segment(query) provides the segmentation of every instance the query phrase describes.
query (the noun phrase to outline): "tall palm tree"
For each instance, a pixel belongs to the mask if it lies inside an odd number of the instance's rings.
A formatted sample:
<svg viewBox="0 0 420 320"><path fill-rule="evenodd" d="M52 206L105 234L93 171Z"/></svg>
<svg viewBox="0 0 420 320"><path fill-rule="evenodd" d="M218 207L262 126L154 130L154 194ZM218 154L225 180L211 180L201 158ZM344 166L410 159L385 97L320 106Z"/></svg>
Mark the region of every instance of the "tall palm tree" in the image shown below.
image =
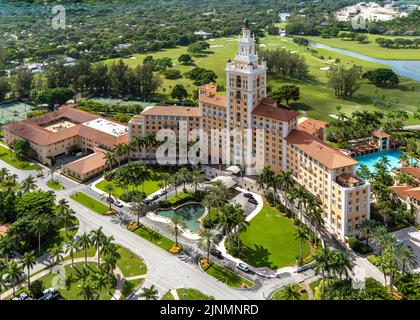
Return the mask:
<svg viewBox="0 0 420 320"><path fill-rule="evenodd" d="M177 188L180 182L179 175L176 173L177 174L173 174L170 178L170 183L175 189L175 195L177 198Z"/></svg>
<svg viewBox="0 0 420 320"><path fill-rule="evenodd" d="M134 197L133 202L131 202L130 212L135 215L137 216L137 225L139 225L140 221L140 217L142 217L146 214L144 208L145 210L146 206L143 202L144 198L144 196L140 194L138 194L138 195Z"/></svg>
<svg viewBox="0 0 420 320"><path fill-rule="evenodd" d="M121 164L121 158L125 155L126 151L125 146L124 144L118 144L114 146L113 151L114 152L118 162L118 165L120 168Z"/></svg>
<svg viewBox="0 0 420 320"><path fill-rule="evenodd" d="M113 274L113 272L115 269L117 264L117 260L116 258L112 256L106 255L102 260L100 267L100 268L104 273L108 275L108 290L111 295L111 286Z"/></svg>
<svg viewBox="0 0 420 320"><path fill-rule="evenodd" d="M9 169L8 169L4 167L0 168L0 182L2 183L7 179L10 174L10 173Z"/></svg>
<svg viewBox="0 0 420 320"><path fill-rule="evenodd" d="M325 280L326 274L328 274L330 270L328 269L330 268L329 259L330 252L328 248L328 247L324 248L323 248L316 253L315 256L313 268L316 274L321 274L322 280L322 290L321 292L323 296L325 285Z"/></svg>
<svg viewBox="0 0 420 320"><path fill-rule="evenodd" d="M97 228L99 229L93 230L91 231L89 235L90 236L91 244L96 246L96 250L98 255L98 259L97 263L98 267L100 263L100 247L102 244L105 236L103 232L102 231L102 227Z"/></svg>
<svg viewBox="0 0 420 320"><path fill-rule="evenodd" d="M106 198L106 202L108 202L109 206L109 211L112 211L113 195L114 195L115 187L110 183L109 183L105 186Z"/></svg>
<svg viewBox="0 0 420 320"><path fill-rule="evenodd" d="M162 173L159 177L159 181L158 185L159 187L164 189L165 191L171 184L171 175L168 173ZM165 197L166 202L167 200L168 192L167 194L166 192Z"/></svg>
<svg viewBox="0 0 420 320"><path fill-rule="evenodd" d="M106 160L106 164L108 167L110 172L112 170L113 164L114 164L116 159L114 153L112 152L107 152L104 155L104 159Z"/></svg>
<svg viewBox="0 0 420 320"><path fill-rule="evenodd" d="M70 226L72 226L75 219L75 212L69 207L67 203L61 203L63 204L59 204L56 209L56 219L59 225L65 227L65 231L67 236L68 236L68 230ZM65 200L63 199L59 201L62 202L60 201Z"/></svg>
<svg viewBox="0 0 420 320"><path fill-rule="evenodd" d="M190 180L191 174L191 172L185 167L183 167L179 170L178 170L177 174L179 178L179 180L183 185L183 189L185 192L186 188L186 183L188 183L191 179Z"/></svg>
<svg viewBox="0 0 420 320"><path fill-rule="evenodd" d="M31 191L36 189L37 187L36 181L34 177L30 175L30 176L26 178L26 179L22 181L21 185L21 189L23 193L27 193L31 192Z"/></svg>
<svg viewBox="0 0 420 320"><path fill-rule="evenodd" d="M91 245L91 240L89 236L85 231L80 237L78 241L81 248L83 248L84 252L85 261L85 265L87 265L87 251L88 249Z"/></svg>
<svg viewBox="0 0 420 320"><path fill-rule="evenodd" d="M249 223L246 219L246 217L241 206L241 205L238 204L234 206L234 221L236 226L235 229L235 234L237 242L238 253L241 254L241 245L240 234L241 232L245 232L246 230L249 225Z"/></svg>
<svg viewBox="0 0 420 320"><path fill-rule="evenodd" d="M415 268L417 265L417 260L412 248L404 245L398 245L396 249L396 253L398 261L399 264L402 272L404 274L411 268Z"/></svg>
<svg viewBox="0 0 420 320"><path fill-rule="evenodd" d="M186 224L185 219L184 219L180 216L174 216L173 218L172 216L169 226L171 231L175 236L175 242L178 247L178 235L183 232L184 232L187 227Z"/></svg>
<svg viewBox="0 0 420 320"><path fill-rule="evenodd" d="M78 245L76 241L73 241L69 242L66 248L68 253L70 254L71 260L72 261L71 264L72 268L74 265L74 257L75 251L76 253L79 248Z"/></svg>
<svg viewBox="0 0 420 320"><path fill-rule="evenodd" d="M80 287L80 296L84 298L84 300L94 300L98 295L96 291L95 291L93 287L92 281L89 277L83 281Z"/></svg>
<svg viewBox="0 0 420 320"><path fill-rule="evenodd" d="M27 269L27 273L28 289L30 286L30 272L31 270L34 266L36 262L36 260L35 255L31 252L25 252L22 258L22 262L23 266Z"/></svg>
<svg viewBox="0 0 420 320"><path fill-rule="evenodd" d="M17 263L16 261L12 260L9 264L6 271L6 277L7 281L11 283L13 287L13 297L15 294L15 289L16 284L22 277L24 273L22 266Z"/></svg>
<svg viewBox="0 0 420 320"><path fill-rule="evenodd" d="M204 183L204 178L200 171L199 170L195 170L190 173L190 180L191 184L194 188L194 192L197 192L197 188Z"/></svg>
<svg viewBox="0 0 420 320"><path fill-rule="evenodd" d="M38 255L42 254L41 253L41 237L43 232L45 231L46 227L45 223L45 219L41 217L39 217L33 221L31 227L32 232L34 232L38 239Z"/></svg>
<svg viewBox="0 0 420 320"><path fill-rule="evenodd" d="M300 300L301 296L301 293L299 292L298 285L292 284L288 284L281 289L280 294L281 298L285 300Z"/></svg>
<svg viewBox="0 0 420 320"><path fill-rule="evenodd" d="M373 221L368 219L364 219L359 225L360 235L366 239L366 245L369 245L369 239L370 235L373 231L375 229L376 225Z"/></svg>
<svg viewBox="0 0 420 320"><path fill-rule="evenodd" d="M158 298L158 289L157 291L154 285L153 285L149 288L145 288L141 289L144 291L138 296L145 298L147 300L157 300Z"/></svg>
<svg viewBox="0 0 420 320"><path fill-rule="evenodd" d="M302 264L303 256L302 258L303 252L303 241L308 240L308 236L307 231L305 228L301 227L299 227L294 234L294 239L300 241L300 264Z"/></svg>
<svg viewBox="0 0 420 320"><path fill-rule="evenodd" d="M217 239L213 232L209 229L205 229L201 235L200 239L199 239L197 244L199 249L200 249L205 251L207 255L207 259L209 260L210 251L215 248L217 241Z"/></svg>
<svg viewBox="0 0 420 320"><path fill-rule="evenodd" d="M94 283L95 288L100 292L102 289L107 287L109 280L109 279L106 274L102 273L95 273L94 275L93 273L92 279Z"/></svg>
<svg viewBox="0 0 420 320"><path fill-rule="evenodd" d="M62 247L56 244L50 249L49 254L50 252L51 267L52 267L57 264L61 261L63 260L63 251Z"/></svg>
<svg viewBox="0 0 420 320"><path fill-rule="evenodd" d="M142 149L145 143L144 143L145 141L143 137L137 136L134 141L139 157L139 162L141 161L142 153Z"/></svg>

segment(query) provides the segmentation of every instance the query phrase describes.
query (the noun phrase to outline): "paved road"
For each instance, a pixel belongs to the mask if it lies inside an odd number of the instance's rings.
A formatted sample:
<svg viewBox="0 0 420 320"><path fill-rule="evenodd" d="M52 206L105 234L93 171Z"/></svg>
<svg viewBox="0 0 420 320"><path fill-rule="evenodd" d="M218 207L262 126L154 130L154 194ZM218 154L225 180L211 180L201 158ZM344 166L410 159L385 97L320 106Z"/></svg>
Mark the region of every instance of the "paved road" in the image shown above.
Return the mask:
<svg viewBox="0 0 420 320"><path fill-rule="evenodd" d="M85 232L102 227L105 235L115 237L115 242L129 249L144 259L148 267L148 274L145 285L155 284L161 295L173 288L191 287L213 296L217 299L254 300L263 299L276 289L286 284L296 282L293 274L284 274L274 279L260 279L254 276L255 288L248 290L234 289L227 286L202 272L196 264L182 260L183 256L176 256L162 250L146 240L130 232L115 222L115 218L96 214L68 197L79 190L99 198L99 196L86 185L80 185L69 179L56 174L55 178L65 186L65 190L55 192L57 201L64 198L68 200L70 207L75 211L80 223L79 234ZM17 174L21 181L30 175L35 176L36 172L23 171L2 163L6 167L13 173ZM36 178L38 187L43 190L52 190L45 184L50 177L47 170L43 171L47 174L42 178ZM37 271L46 266L39 263L33 270Z"/></svg>

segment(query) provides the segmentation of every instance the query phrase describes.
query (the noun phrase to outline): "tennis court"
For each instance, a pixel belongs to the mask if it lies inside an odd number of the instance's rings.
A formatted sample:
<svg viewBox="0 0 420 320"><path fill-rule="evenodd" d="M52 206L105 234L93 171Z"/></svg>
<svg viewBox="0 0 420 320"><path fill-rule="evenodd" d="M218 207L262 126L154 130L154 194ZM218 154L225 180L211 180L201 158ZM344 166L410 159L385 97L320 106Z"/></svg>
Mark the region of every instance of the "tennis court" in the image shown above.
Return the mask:
<svg viewBox="0 0 420 320"><path fill-rule="evenodd" d="M5 124L11 122L23 120L27 118L27 113L33 110L33 107L30 105L19 101L11 103L3 104L0 105L0 122L1 124Z"/></svg>

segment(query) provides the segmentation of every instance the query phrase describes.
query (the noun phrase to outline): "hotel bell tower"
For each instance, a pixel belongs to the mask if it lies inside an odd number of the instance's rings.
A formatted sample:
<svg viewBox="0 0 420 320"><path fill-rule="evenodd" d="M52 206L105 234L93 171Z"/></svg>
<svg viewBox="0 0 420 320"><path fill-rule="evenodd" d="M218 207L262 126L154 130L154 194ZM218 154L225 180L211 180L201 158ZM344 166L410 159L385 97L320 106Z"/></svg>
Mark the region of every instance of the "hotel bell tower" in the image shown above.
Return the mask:
<svg viewBox="0 0 420 320"><path fill-rule="evenodd" d="M262 61L260 65L256 51L256 46L255 39L251 33L249 21L245 18L242 34L239 38L238 43L238 49L233 62L229 59L227 62L226 73L226 111L227 117L226 121L228 130L235 130L229 141L226 141L226 149L230 155L230 163L234 165L240 165L243 170L254 163L253 157L255 156L253 149L253 144L255 141L252 131L253 125L252 111L266 95L266 62ZM245 174L256 174L248 169Z"/></svg>

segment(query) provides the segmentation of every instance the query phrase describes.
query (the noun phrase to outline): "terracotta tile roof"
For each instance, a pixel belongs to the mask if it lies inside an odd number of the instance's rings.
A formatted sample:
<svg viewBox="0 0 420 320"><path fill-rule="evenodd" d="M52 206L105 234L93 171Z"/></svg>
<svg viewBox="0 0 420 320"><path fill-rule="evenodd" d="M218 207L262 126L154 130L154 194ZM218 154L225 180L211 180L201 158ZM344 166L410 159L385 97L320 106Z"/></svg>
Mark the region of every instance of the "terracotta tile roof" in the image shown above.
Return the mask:
<svg viewBox="0 0 420 320"><path fill-rule="evenodd" d="M405 171L404 172L413 177L420 180L420 167L409 166L407 167L403 167L399 170Z"/></svg>
<svg viewBox="0 0 420 320"><path fill-rule="evenodd" d="M199 100L201 103L218 106L226 108L226 98L225 96L215 95L211 95L209 96L200 96Z"/></svg>
<svg viewBox="0 0 420 320"><path fill-rule="evenodd" d="M321 129L323 129L326 127L327 123L327 122L319 120L312 119L308 119L299 124L297 129L305 131L311 134L314 134Z"/></svg>
<svg viewBox="0 0 420 320"><path fill-rule="evenodd" d="M88 156L67 164L63 167L71 171L76 172L81 175L86 174L96 169L102 168L106 164L106 160L104 158L105 156L103 152L99 151L96 152Z"/></svg>
<svg viewBox="0 0 420 320"><path fill-rule="evenodd" d="M318 161L330 169L334 169L354 165L356 165L358 162L352 158L346 155L340 151L326 144L320 139L304 131L293 129L286 138L286 141L301 150L305 153Z"/></svg>
<svg viewBox="0 0 420 320"><path fill-rule="evenodd" d="M65 106L61 108L57 111L22 121L8 124L4 126L4 130L31 142L42 146L46 146L79 135L102 143L102 144L111 146L120 143L126 143L128 140L128 133L117 137L111 135L101 131L83 125L83 123L100 118L99 116L80 110ZM41 126L57 120L64 117L77 125L55 132L49 131Z"/></svg>
<svg viewBox="0 0 420 320"><path fill-rule="evenodd" d="M390 187L390 190L404 200L407 200L408 197L412 197L415 199L420 201L420 187L413 188L412 186L407 185L404 185L400 186L394 186Z"/></svg>
<svg viewBox="0 0 420 320"><path fill-rule="evenodd" d="M381 131L375 131L371 134L375 137L380 138L387 138L391 136L385 132Z"/></svg>
<svg viewBox="0 0 420 320"><path fill-rule="evenodd" d="M284 121L289 121L297 117L298 113L294 111L284 109L277 107L277 104L275 100L270 98L265 98L253 109L252 114L256 116L260 116L269 118Z"/></svg>
<svg viewBox="0 0 420 320"><path fill-rule="evenodd" d="M148 115L169 116L174 116L195 117L200 117L200 109L196 107L192 107L172 106L154 106L152 107L147 108L140 114L143 115Z"/></svg>

